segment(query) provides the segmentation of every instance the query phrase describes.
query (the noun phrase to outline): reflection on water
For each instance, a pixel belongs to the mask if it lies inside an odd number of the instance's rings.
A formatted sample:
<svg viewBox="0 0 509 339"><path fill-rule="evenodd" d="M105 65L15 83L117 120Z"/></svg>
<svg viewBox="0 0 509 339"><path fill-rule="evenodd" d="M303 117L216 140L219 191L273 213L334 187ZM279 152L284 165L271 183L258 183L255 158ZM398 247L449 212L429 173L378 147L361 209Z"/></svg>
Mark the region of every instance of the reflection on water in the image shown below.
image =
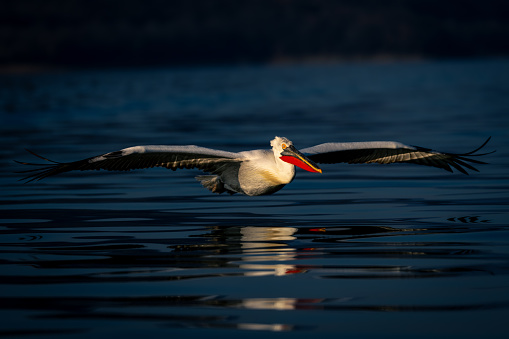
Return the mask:
<svg viewBox="0 0 509 339"><path fill-rule="evenodd" d="M80 333L81 324L88 328L98 321L134 321L142 324L159 323L168 328L216 328L275 332L324 330L330 326L328 312L427 312L470 312L509 309L509 299L501 293L508 282L507 241L501 241L497 235L507 235L507 228L489 221L469 224L447 220L440 223L421 220L403 220L397 227L393 221L373 220L355 224L348 220L322 223L270 226L267 219L250 219L254 225L240 226L242 220L233 218L227 223L204 226L197 225L199 219L172 212L143 211L143 218L124 211L122 218L110 218L100 210L72 210L65 220L48 220L48 210L41 210L32 215L41 222L11 220L16 211L6 213L2 225L2 310L17 310L34 316L31 327L35 332L45 328L47 335ZM302 311L288 318L261 312ZM59 321L72 319L78 326L61 327ZM491 245L489 251L480 241L487 236ZM316 314L309 318L308 312L317 312L324 320L317 320ZM479 282L485 280L490 288L479 288ZM17 334L24 334L22 330L12 330ZM461 277L461 286L455 282Z"/></svg>
<svg viewBox="0 0 509 339"><path fill-rule="evenodd" d="M108 219L99 223L98 219L76 221L86 216L76 215L72 226L54 221L21 223L20 219L13 223L3 222L3 244L5 261L29 266L37 277L36 281L31 279L32 274L8 275L2 281L17 284L40 284L58 281L60 275L58 270L66 271L71 268L81 268L70 275L63 275L62 282L91 282L178 280L208 277L241 276L282 276L292 274L312 273L315 278L386 278L443 276L487 273L494 274L495 264L487 262L472 265L467 259L491 258L493 254L482 248L476 240L476 233L495 232L505 232L503 227L482 225L477 228L444 227L445 224L426 224L421 221L417 226L405 225L394 227L383 225L352 225L338 221L336 225L304 226L238 226L220 225L201 227L174 226L168 227L159 220L149 217L144 220L134 218ZM461 235L473 234L462 241L446 241L447 237ZM438 266L428 266L427 262L438 263L437 259L448 259ZM97 272L86 271L98 267L103 268ZM151 212L145 211L145 215L150 216ZM139 223L144 226L131 226ZM155 217L160 212L153 212Z"/></svg>
<svg viewBox="0 0 509 339"><path fill-rule="evenodd" d="M295 259L296 250L283 241L291 241L297 239L292 235L297 232L297 228L287 227L289 228L277 227L248 227L240 228L241 239L240 239L242 255L242 260L246 262L254 262L253 264L243 263L239 263L239 268L247 271L245 275L282 275L301 272L294 265L290 265L283 263ZM275 262L278 264L256 264L256 262Z"/></svg>

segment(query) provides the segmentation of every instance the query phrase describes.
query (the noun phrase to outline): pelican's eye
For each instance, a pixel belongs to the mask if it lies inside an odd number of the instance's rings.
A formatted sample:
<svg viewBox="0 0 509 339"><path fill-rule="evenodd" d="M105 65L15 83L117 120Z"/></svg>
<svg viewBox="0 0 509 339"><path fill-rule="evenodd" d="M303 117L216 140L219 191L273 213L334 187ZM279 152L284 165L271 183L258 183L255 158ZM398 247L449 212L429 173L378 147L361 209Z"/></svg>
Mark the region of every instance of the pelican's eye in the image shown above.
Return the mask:
<svg viewBox="0 0 509 339"><path fill-rule="evenodd" d="M284 142L282 145L282 149L286 149L287 147L287 146Z"/></svg>

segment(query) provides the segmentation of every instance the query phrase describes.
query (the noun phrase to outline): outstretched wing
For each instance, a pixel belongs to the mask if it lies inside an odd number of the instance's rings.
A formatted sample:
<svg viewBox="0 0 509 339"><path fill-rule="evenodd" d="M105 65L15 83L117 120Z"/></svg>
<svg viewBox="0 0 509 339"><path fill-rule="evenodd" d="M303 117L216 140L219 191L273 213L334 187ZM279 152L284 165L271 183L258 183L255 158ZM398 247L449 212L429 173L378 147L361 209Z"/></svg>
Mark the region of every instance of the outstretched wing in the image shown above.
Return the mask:
<svg viewBox="0 0 509 339"><path fill-rule="evenodd" d="M185 168L196 168L203 171L216 174L220 173L229 165L243 161L236 153L215 150L191 145L189 146L135 146L93 157L77 161L65 163L56 162L45 158L30 151L29 152L42 159L52 163L53 164L38 164L15 161L21 164L35 166L38 168L17 172L20 173L31 173L20 180L26 180L26 182L43 179L47 177L70 171L79 170L98 170L102 169L112 171L126 171L136 169L159 167L163 167L174 170Z"/></svg>
<svg viewBox="0 0 509 339"><path fill-rule="evenodd" d="M452 167L463 173L468 175L467 170L479 171L467 162L481 164L487 163L471 158L472 157L485 155L495 152L480 154L476 153L486 145L491 138L491 136L478 148L470 152L462 154L458 154L438 152L430 149L416 146L410 146L397 142L386 141L374 142L329 143L322 144L301 150L308 158L317 163L376 163L384 164L393 163L411 163L441 168L453 172Z"/></svg>

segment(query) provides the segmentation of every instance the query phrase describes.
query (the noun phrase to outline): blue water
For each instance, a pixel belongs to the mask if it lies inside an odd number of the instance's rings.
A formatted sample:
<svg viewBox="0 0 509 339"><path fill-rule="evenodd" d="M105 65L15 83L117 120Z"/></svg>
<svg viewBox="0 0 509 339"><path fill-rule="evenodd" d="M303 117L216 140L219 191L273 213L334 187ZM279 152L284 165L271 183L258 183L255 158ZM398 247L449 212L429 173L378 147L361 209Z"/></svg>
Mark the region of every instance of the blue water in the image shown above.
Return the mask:
<svg viewBox="0 0 509 339"><path fill-rule="evenodd" d="M482 60L213 67L60 71L0 75L0 180L2 191L0 198L0 335L39 338L183 337L293 336L405 338L506 338L509 333L509 191L509 59ZM193 179L199 171L140 170L127 173L99 172L76 172L25 185L17 181L21 175L12 172L24 169L11 160L35 161L24 147L58 161L72 161L139 144L193 144L232 151L267 148L274 135L289 137L298 149L329 141L393 140L449 152L470 152L492 135L486 150L498 150L483 159L490 163L468 176L416 165L322 165L323 175L298 171L295 181L272 196L213 195Z"/></svg>

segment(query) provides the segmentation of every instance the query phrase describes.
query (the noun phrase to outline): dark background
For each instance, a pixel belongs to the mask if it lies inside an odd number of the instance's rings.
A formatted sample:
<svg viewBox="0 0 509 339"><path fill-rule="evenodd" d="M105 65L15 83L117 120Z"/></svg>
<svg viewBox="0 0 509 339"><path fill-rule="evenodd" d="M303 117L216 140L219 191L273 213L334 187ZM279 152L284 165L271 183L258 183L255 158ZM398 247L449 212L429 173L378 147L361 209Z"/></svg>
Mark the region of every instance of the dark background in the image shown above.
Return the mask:
<svg viewBox="0 0 509 339"><path fill-rule="evenodd" d="M0 12L0 66L6 67L18 64L76 66L80 67L244 63L260 63L284 61L390 58L425 58L502 56L509 54L509 0L462 0L458 1L430 0L316 0L190 0L182 1L150 0L138 1L130 0L106 1L84 0L3 0Z"/></svg>

